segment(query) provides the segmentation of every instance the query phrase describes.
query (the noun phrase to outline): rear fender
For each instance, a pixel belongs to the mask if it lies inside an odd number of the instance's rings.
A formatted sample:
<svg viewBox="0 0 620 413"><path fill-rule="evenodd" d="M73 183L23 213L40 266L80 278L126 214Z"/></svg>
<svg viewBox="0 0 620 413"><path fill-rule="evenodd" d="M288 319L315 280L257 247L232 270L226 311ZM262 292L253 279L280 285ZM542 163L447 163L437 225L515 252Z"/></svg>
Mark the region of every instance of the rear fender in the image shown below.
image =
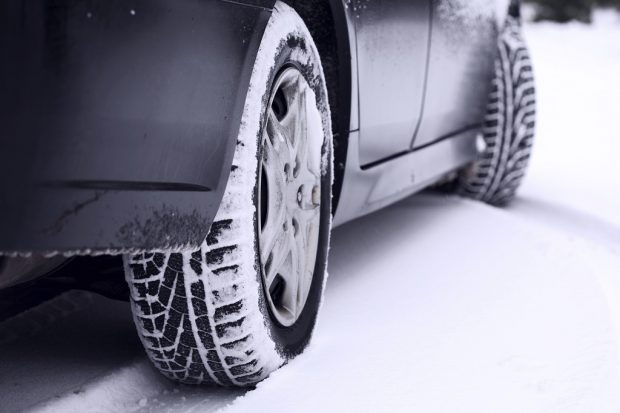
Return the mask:
<svg viewBox="0 0 620 413"><path fill-rule="evenodd" d="M52 253L112 253L180 249L200 245L219 207L230 169L253 63L271 11L269 1L139 0L3 0L0 5L0 170L0 251L7 253L47 252Z"/></svg>

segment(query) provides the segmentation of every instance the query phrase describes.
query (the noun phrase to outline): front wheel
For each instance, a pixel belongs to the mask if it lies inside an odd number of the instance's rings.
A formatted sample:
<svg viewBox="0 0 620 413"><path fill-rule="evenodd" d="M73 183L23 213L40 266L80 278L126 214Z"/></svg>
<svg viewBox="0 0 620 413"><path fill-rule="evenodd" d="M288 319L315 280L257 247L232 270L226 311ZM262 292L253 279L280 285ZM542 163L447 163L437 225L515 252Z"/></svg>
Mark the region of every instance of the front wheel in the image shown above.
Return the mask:
<svg viewBox="0 0 620 413"><path fill-rule="evenodd" d="M462 171L456 184L458 193L464 196L479 200L497 206L505 205L514 198L527 170L533 144L536 115L536 103L534 77L528 49L521 33L521 23L516 19L509 16L498 43L498 54L495 64L495 74L484 123L483 138L479 143L480 158L470 167Z"/></svg>
<svg viewBox="0 0 620 413"><path fill-rule="evenodd" d="M288 360L302 352L309 342L316 320L325 280L331 216L332 144L330 117L324 77L316 47L302 19L289 7L278 1L267 26L255 63L230 176L222 203L209 233L199 249L182 253L153 253L126 257L125 264L137 329L149 356L159 370L168 377L186 383L212 383L238 386L251 385L263 379Z"/></svg>

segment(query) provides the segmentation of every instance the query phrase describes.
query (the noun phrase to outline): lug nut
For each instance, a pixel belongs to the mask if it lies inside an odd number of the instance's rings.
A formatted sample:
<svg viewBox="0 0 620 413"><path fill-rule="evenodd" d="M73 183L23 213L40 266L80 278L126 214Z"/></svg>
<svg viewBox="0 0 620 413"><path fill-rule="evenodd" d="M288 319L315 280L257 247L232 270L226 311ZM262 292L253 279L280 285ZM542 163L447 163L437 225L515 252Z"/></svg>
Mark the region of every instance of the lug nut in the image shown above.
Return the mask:
<svg viewBox="0 0 620 413"><path fill-rule="evenodd" d="M303 187L300 187L297 194L297 200L299 205L302 206L303 196Z"/></svg>
<svg viewBox="0 0 620 413"><path fill-rule="evenodd" d="M312 192L312 202L314 206L319 206L320 204L320 190L319 186L314 186Z"/></svg>

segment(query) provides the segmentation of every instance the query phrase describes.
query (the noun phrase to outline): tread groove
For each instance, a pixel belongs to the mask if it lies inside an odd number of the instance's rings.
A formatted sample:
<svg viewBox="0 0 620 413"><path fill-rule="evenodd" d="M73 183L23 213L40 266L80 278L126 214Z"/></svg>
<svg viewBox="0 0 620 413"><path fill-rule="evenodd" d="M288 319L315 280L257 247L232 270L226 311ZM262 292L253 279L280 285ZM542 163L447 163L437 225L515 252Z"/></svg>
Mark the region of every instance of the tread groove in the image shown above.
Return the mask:
<svg viewBox="0 0 620 413"><path fill-rule="evenodd" d="M495 66L495 73L482 131L486 145L485 151L474 165L460 174L457 187L461 195L486 202L493 205L500 206L507 204L513 199L525 175L531 154L534 136L536 108L535 86L532 65L527 47L522 37L520 23L515 18L509 18L498 43L499 54Z"/></svg>

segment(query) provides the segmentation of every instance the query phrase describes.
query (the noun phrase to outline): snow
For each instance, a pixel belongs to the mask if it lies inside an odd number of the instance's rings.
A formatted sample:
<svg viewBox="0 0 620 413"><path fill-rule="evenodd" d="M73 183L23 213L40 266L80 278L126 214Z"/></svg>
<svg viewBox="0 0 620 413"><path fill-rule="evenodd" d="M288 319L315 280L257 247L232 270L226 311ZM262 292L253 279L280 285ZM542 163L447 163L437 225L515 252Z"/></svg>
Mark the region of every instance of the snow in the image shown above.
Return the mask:
<svg viewBox="0 0 620 413"><path fill-rule="evenodd" d="M539 90L539 102L542 112L538 125L539 134L531 170L531 178L527 181L521 198L524 204L530 204L529 211L551 211L543 218L553 220L563 220L568 223L574 220L593 220L600 223L599 227L608 226L608 235L617 239L620 235L620 168L617 163L620 152L620 138L616 121L620 113L617 95L620 89L620 16L612 11L600 11L595 14L596 24L592 27L578 23L573 23L563 26L547 23L542 23L528 27L527 36L531 43ZM537 203L546 204L538 209ZM558 206L560 213L554 209Z"/></svg>
<svg viewBox="0 0 620 413"><path fill-rule="evenodd" d="M308 411L533 412L620 412L620 254L620 177L617 94L620 89L620 19L612 12L598 12L595 26L542 24L526 26L538 80L539 116L538 135L530 172L517 203L504 211L474 202L430 193L415 196L387 209L334 230L326 295L314 341L306 352L250 391L178 386L159 376L149 365L134 333L128 305L80 293L61 297L0 326L0 403L3 411L72 412L181 412Z"/></svg>
<svg viewBox="0 0 620 413"><path fill-rule="evenodd" d="M467 201L425 196L406 201L391 209L334 233L330 278L323 316L312 347L307 353L231 406L231 411L264 410L275 402L298 411L486 411L491 412L612 411L613 406L620 407L620 402L614 394L620 383L618 342L605 295L595 274L602 271L609 274L620 265L620 258L606 250L544 232L520 218ZM479 222L485 222L484 229L478 229Z"/></svg>
<svg viewBox="0 0 620 413"><path fill-rule="evenodd" d="M501 27L505 19L509 8L510 0L440 0L438 7L438 11L441 16L442 20L453 21L459 21L469 27L475 28L479 23L481 19L486 19L489 17L495 18Z"/></svg>

